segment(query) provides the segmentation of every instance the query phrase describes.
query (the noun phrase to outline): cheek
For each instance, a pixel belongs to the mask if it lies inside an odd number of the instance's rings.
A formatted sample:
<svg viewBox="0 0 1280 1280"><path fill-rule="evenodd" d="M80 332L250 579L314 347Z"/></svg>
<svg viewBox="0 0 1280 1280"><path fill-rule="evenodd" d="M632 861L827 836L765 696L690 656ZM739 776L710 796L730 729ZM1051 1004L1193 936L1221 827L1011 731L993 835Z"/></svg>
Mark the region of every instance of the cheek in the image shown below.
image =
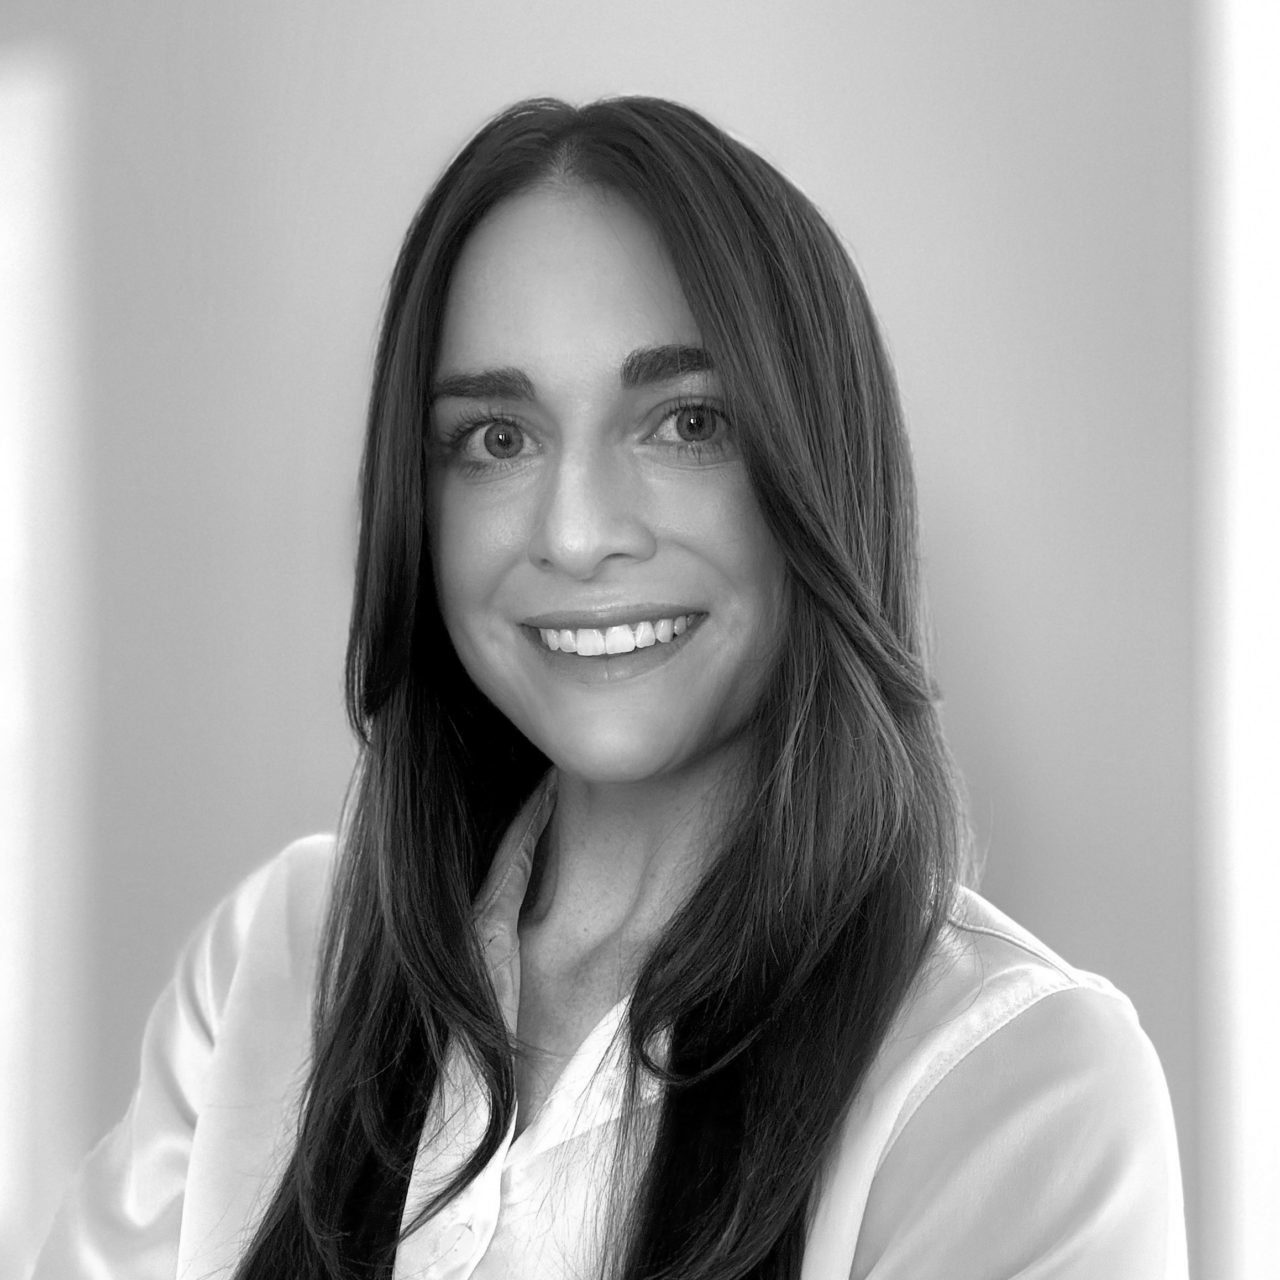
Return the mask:
<svg viewBox="0 0 1280 1280"><path fill-rule="evenodd" d="M514 554L515 532L511 527L510 511L490 511L482 496L477 497L473 488L464 489L445 476L433 483L429 491L428 522L433 573L442 617L463 658L476 642L476 628L483 615L483 606L490 600Z"/></svg>
<svg viewBox="0 0 1280 1280"><path fill-rule="evenodd" d="M743 467L707 476L696 492L686 492L676 507L668 507L671 536L706 569L712 590L707 598L714 615L714 653L700 671L690 671L687 687L682 687L684 717L715 737L736 732L755 711L784 644L788 577L785 556L767 524Z"/></svg>
<svg viewBox="0 0 1280 1280"><path fill-rule="evenodd" d="M702 501L686 505L686 510L698 511L698 524L691 532L708 560L715 564L730 593L736 624L755 630L773 631L780 623L785 590L786 573L785 556L765 521L743 469L735 473L731 483L719 485L714 493L705 494Z"/></svg>

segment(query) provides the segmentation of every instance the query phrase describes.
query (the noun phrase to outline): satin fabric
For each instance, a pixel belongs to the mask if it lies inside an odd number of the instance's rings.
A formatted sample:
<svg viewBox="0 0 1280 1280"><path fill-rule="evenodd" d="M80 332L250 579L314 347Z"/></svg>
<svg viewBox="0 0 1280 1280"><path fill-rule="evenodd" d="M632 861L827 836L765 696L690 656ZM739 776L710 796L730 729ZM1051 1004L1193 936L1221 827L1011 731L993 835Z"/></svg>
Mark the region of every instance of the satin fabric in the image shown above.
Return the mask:
<svg viewBox="0 0 1280 1280"><path fill-rule="evenodd" d="M835 1140L813 1203L802 1280L1097 1280L1185 1280L1187 1273L1180 1176L1172 1115L1162 1070L1128 1000L1103 979L1073 968L976 894L961 890L951 918ZM291 845L226 899L191 941L147 1025L138 1086L125 1118L83 1162L35 1269L36 1280L204 1280L231 1275L287 1158L307 1065L316 947L335 859L332 837L315 837ZM511 1130L491 1162L460 1196L403 1240L396 1257L395 1280L565 1279L592 1274L614 1187L613 1143L623 1084L625 1000L606 1015L569 1062L541 1110L517 1138ZM519 996L518 912L551 795L538 791L509 831L478 901L476 923L504 1013L513 1027ZM447 1060L444 1086L421 1137L405 1210L406 1224L472 1148L487 1119L485 1096L464 1054ZM650 1108L660 1095L650 1086L641 1103Z"/></svg>

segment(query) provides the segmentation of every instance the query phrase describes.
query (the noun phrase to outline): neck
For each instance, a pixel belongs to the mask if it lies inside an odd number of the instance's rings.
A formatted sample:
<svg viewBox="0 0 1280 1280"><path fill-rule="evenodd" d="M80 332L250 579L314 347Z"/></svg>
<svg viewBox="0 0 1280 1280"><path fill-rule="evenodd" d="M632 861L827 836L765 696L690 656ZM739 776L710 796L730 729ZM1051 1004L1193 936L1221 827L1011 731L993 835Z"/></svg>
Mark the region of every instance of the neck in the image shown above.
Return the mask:
<svg viewBox="0 0 1280 1280"><path fill-rule="evenodd" d="M557 938L568 951L591 952L607 942L619 944L624 952L638 952L653 940L694 889L705 867L724 813L725 785L741 761L742 745L736 746L676 773L638 783L604 784L560 773L555 811L543 837L536 876L522 914L521 929Z"/></svg>

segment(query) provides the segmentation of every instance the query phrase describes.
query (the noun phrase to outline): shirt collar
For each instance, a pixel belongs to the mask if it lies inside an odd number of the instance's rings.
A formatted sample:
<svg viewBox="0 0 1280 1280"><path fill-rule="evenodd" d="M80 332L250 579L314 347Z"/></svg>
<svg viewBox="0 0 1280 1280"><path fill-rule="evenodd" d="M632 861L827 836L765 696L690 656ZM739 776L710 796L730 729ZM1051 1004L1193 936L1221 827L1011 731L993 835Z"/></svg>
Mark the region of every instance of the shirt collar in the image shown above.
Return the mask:
<svg viewBox="0 0 1280 1280"><path fill-rule="evenodd" d="M556 772L550 769L524 804L504 835L473 909L474 925L508 1029L514 1036L519 1005L520 975L518 925L520 911L530 879L537 843L554 809L556 793Z"/></svg>
<svg viewBox="0 0 1280 1280"><path fill-rule="evenodd" d="M628 996L603 1017L565 1067L542 1108L517 1139L514 1134L514 1119L494 1157L462 1199L498 1196L503 1169L526 1164L590 1130L598 1130L616 1118L622 1109L626 1075L625 1037L620 1032L629 1002ZM529 883L537 844L554 808L557 777L553 769L543 778L505 833L474 905L473 922L505 1021L514 1036L519 1005L520 979L518 923L520 910ZM421 1135L402 1217L403 1231L417 1211L450 1180L481 1140L489 1117L488 1095L465 1052L452 1040L443 1067L441 1086ZM397 1253L396 1277L420 1276L441 1251L439 1236L463 1210L458 1200L426 1226L408 1236ZM657 1081L646 1075L639 1082L638 1104L648 1108L662 1095ZM657 1056L665 1060L668 1040L664 1036Z"/></svg>

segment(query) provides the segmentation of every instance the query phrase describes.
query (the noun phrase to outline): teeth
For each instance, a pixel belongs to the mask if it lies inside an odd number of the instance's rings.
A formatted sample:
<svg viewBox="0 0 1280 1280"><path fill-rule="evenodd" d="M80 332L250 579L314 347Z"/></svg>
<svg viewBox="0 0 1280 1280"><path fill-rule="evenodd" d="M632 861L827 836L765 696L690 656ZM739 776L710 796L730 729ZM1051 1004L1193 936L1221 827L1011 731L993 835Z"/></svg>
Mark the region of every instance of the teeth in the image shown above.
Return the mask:
<svg viewBox="0 0 1280 1280"><path fill-rule="evenodd" d="M588 656L612 655L629 653L638 648L647 648L657 644L666 644L687 630L691 614L652 621L644 620L634 626L618 625L606 629L584 628L576 630L560 629L540 629L541 638L549 650Z"/></svg>
<svg viewBox="0 0 1280 1280"><path fill-rule="evenodd" d="M618 654L630 652L636 648L635 637L630 626L620 625L611 627L605 633L605 652L609 654Z"/></svg>

